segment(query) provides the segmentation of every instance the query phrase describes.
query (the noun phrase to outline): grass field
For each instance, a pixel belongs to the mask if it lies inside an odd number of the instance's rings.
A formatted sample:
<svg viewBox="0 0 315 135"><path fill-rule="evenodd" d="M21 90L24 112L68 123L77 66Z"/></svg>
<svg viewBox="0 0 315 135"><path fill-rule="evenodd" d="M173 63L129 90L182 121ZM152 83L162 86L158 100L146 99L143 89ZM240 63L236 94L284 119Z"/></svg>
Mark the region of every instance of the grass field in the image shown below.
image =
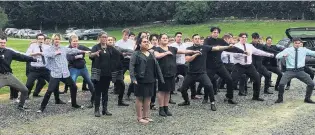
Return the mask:
<svg viewBox="0 0 315 135"><path fill-rule="evenodd" d="M217 22L219 21L205 23L201 24L187 25L162 25L162 24L130 28L136 34L141 31L148 31L152 34L153 33L166 33L170 36L174 36L174 33L179 31L183 32L183 37L189 37L194 34L197 33L205 37L209 35L209 26L218 26L222 29L221 34L229 32L235 35L239 34L241 32L247 32L249 35L254 32L258 32L262 37L272 36L275 44L282 38L286 37L285 33L284 33L287 28L294 27L300 27L315 26L315 21L294 21L296 22L288 21L258 21L234 20L236 21ZM9 39L7 46L15 49L19 51L24 52L28 49L29 40ZM26 82L25 69L25 63L18 62L14 61L11 66L13 70L15 76L20 79L24 82ZM122 38L121 37L121 28L115 30L107 31L109 35L114 36L118 39ZM92 40L87 42L82 45L92 46L97 42ZM8 93L8 88L3 88L0 90L0 94ZM88 66L90 66L90 60L87 59ZM66 41L61 44L66 45L68 44ZM81 80L78 81L81 82Z"/></svg>

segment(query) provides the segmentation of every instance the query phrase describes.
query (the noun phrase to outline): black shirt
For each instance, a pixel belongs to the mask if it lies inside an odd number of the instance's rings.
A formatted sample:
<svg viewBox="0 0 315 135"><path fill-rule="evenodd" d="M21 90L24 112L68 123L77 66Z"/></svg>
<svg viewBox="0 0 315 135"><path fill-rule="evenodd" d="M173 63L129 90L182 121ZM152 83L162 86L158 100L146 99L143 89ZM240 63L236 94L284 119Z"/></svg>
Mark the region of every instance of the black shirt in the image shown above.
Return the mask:
<svg viewBox="0 0 315 135"><path fill-rule="evenodd" d="M207 55L212 49L212 47L210 46L198 45L194 45L192 46L187 48L187 50L200 51L202 54L198 56L192 61L189 64L188 69L188 73L191 74L197 74L206 73L206 65ZM194 54L186 54L186 56L191 56Z"/></svg>
<svg viewBox="0 0 315 135"><path fill-rule="evenodd" d="M109 49L106 49L102 48L102 50L99 54L100 62L101 76L111 76L111 60L110 56L111 56L108 50Z"/></svg>
<svg viewBox="0 0 315 135"><path fill-rule="evenodd" d="M207 55L207 62L206 66L208 70L209 69L219 68L223 66L223 63L221 59L221 55L223 51L216 51L214 52L209 52ZM213 46L211 47L218 46L229 46L229 44L222 39L220 38L215 38L207 37L204 42L204 45ZM235 48L231 48L224 50L228 52L240 53L244 53L244 51L238 48L234 47Z"/></svg>
<svg viewBox="0 0 315 135"><path fill-rule="evenodd" d="M278 66L277 61L277 59L276 58L264 57L263 61L262 62L264 66L270 66L277 67ZM269 46L265 45L266 47L277 51L278 51L278 54L280 52L284 49L279 48L274 45ZM276 55L277 53L273 53Z"/></svg>
<svg viewBox="0 0 315 135"><path fill-rule="evenodd" d="M8 49L0 49L0 73L12 73L12 70L10 66L13 59L14 60L25 62L36 62L37 60L31 57L21 54L20 54Z"/></svg>
<svg viewBox="0 0 315 135"><path fill-rule="evenodd" d="M137 78L137 81L140 83L151 83L155 82L155 62L153 56L150 54L149 56L145 56L142 52L140 55L143 55L146 59L146 63L145 74L143 78Z"/></svg>
<svg viewBox="0 0 315 135"><path fill-rule="evenodd" d="M271 53L277 53L279 52L271 48L269 48L265 45L256 43L257 44L253 43L252 43L254 47L263 51L265 51ZM255 65L256 68L262 66L263 64L262 65L263 56L253 55L252 56L253 60L252 60L254 65Z"/></svg>
<svg viewBox="0 0 315 135"><path fill-rule="evenodd" d="M67 59L69 63L68 66L70 68L74 68L81 69L85 67L86 62L84 58L85 57L85 53L76 53L78 54L67 54ZM92 50L90 49L89 48L82 45L79 45L78 48L79 50L90 51ZM77 59L75 59L75 56L80 55L82 54L83 56L84 57ZM71 44L70 46L69 44L69 48L72 48Z"/></svg>
<svg viewBox="0 0 315 135"><path fill-rule="evenodd" d="M172 77L176 75L177 71L176 60L176 56L178 49L174 47L170 47L169 45L168 50L173 54L171 55L167 55L162 58L158 59L159 64L163 75L165 77ZM160 47L156 47L155 50L156 51L160 53L161 53L168 52L164 50Z"/></svg>

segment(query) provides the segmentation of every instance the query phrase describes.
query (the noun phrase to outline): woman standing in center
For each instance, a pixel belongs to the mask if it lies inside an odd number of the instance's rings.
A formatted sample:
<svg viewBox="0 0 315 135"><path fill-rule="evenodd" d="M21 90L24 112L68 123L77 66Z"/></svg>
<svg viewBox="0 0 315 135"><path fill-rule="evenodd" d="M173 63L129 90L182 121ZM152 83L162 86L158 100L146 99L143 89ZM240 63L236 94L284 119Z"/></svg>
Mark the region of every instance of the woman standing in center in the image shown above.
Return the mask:
<svg viewBox="0 0 315 135"><path fill-rule="evenodd" d="M165 83L158 82L158 91L159 111L159 115L164 117L168 116L172 116L172 114L169 110L168 106L170 98L170 92L174 90L175 90L175 77L177 73L176 56L176 54L190 54L197 53L200 51L184 50L179 50L175 47L168 46L169 44L169 39L167 35L162 33L159 37L159 43L160 43L159 47L156 47L154 52L156 57L158 60L165 82Z"/></svg>
<svg viewBox="0 0 315 135"><path fill-rule="evenodd" d="M147 38L140 38L138 40L136 49L131 58L130 63L130 76L131 80L135 85L135 91L134 93L136 97L136 106L137 118L138 122L143 123L141 124L146 124L152 121L154 121L153 120L149 118L149 112L151 96L153 95L154 89L154 84L156 79L159 78L159 81L164 82L162 73L153 53L149 52L149 43ZM142 113L142 109L143 107L143 111Z"/></svg>

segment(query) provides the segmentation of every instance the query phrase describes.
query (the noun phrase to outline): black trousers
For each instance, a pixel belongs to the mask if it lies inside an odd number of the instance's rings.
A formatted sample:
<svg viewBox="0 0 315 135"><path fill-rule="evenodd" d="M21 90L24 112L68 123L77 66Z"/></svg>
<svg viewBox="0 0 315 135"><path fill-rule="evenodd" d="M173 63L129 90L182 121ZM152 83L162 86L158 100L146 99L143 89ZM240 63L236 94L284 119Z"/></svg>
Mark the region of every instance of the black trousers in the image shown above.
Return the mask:
<svg viewBox="0 0 315 135"><path fill-rule="evenodd" d="M116 80L116 82L114 83L116 87L118 94L118 102L122 102L123 101L123 97L125 89L125 84L123 80Z"/></svg>
<svg viewBox="0 0 315 135"><path fill-rule="evenodd" d="M235 88L237 84L243 74L245 74L252 79L254 83L253 84L253 97L255 98L259 98L260 92L260 88L261 82L260 77L254 66L252 64L248 65L244 65L236 64L234 66L234 70L232 71L232 75L233 85ZM233 90L232 93L230 92L227 93L226 97L230 99L234 98L233 97Z"/></svg>
<svg viewBox="0 0 315 135"><path fill-rule="evenodd" d="M14 99L18 98L18 90L14 89L16 88L10 87L10 99Z"/></svg>
<svg viewBox="0 0 315 135"><path fill-rule="evenodd" d="M231 74L232 70L233 72L234 64L230 63L228 64L224 64L225 67L229 74ZM218 87L221 88L226 84L226 81L222 78L220 77L218 81Z"/></svg>
<svg viewBox="0 0 315 135"><path fill-rule="evenodd" d="M26 86L28 89L29 90L28 95L30 95L33 87L34 85L35 80L38 80L37 85L38 87L43 87L44 83L45 85L45 79L48 83L50 80L50 73L48 69L44 67L40 68L33 67L29 67L29 72L27 77L28 77L27 79ZM34 95L38 95L41 89L35 89L34 93L32 94ZM39 84L40 86L38 86Z"/></svg>
<svg viewBox="0 0 315 135"><path fill-rule="evenodd" d="M102 95L102 103L103 107L107 107L108 97L108 91L111 80L111 77L107 76L101 76L99 81L94 81L95 91L95 108L96 108L100 107L100 103L101 97Z"/></svg>
<svg viewBox="0 0 315 135"><path fill-rule="evenodd" d="M217 91L217 78L214 77L216 74L223 79L226 80L227 86L227 93L233 93L233 89L232 76L231 78L230 72L227 72L229 71L225 68L226 67L222 65L221 67L214 69L209 69L207 70L207 74L211 80L211 83L212 81L214 91ZM227 94L226 95L227 97Z"/></svg>
<svg viewBox="0 0 315 135"><path fill-rule="evenodd" d="M151 104L154 104L156 100L157 88L158 85L157 82L158 81L154 82L154 89L153 96L151 98ZM171 95L170 94L170 96L171 96Z"/></svg>
<svg viewBox="0 0 315 135"><path fill-rule="evenodd" d="M210 79L209 78L206 73L202 73L200 74L187 74L184 79L182 87L180 89L183 99L187 102L189 101L188 93L187 92L188 88L192 83L199 82L204 86L205 96L204 100L208 100L208 95L210 98L210 102L214 102L215 100L213 88L213 86Z"/></svg>
<svg viewBox="0 0 315 135"><path fill-rule="evenodd" d="M277 74L277 78L275 86L275 89L278 89L279 84L283 74L282 73L280 69L278 67L274 66L266 66L267 70L271 71L273 73ZM271 81L271 77L270 75L270 79Z"/></svg>
<svg viewBox="0 0 315 135"><path fill-rule="evenodd" d="M177 64L177 75L175 76L181 75L185 77L187 74L188 70L188 66L184 64ZM189 87L191 91L191 97L195 97L197 94L196 88L196 84L195 82L191 84L190 85Z"/></svg>
<svg viewBox="0 0 315 135"><path fill-rule="evenodd" d="M305 66L304 68L304 72L310 75L310 77L313 81L314 77L314 72L313 72L311 68L310 70L310 67ZM290 86L291 82L291 81L292 80L288 81L287 86Z"/></svg>
<svg viewBox="0 0 315 135"><path fill-rule="evenodd" d="M77 87L75 83L74 82L71 77L63 78L56 78L50 77L48 88L47 92L46 92L43 100L41 104L41 108L44 109L46 108L46 104L47 105L50 98L52 92L54 92L55 100L58 101L60 100L59 96L59 92L58 89L60 81L66 84L67 85L69 85L70 89L71 101L72 105L77 105L76 99L77 93Z"/></svg>
<svg viewBox="0 0 315 135"><path fill-rule="evenodd" d="M82 91L83 89L87 89L88 88L87 85L88 85L86 80L84 78L83 80L82 87ZM64 92L67 92L69 87L70 86L66 85L64 87ZM89 88L89 89L90 89L91 88Z"/></svg>
<svg viewBox="0 0 315 135"><path fill-rule="evenodd" d="M258 73L264 77L265 78L264 89L264 90L268 90L270 86L271 73L268 71L266 67L261 64L259 64L255 66L256 69Z"/></svg>

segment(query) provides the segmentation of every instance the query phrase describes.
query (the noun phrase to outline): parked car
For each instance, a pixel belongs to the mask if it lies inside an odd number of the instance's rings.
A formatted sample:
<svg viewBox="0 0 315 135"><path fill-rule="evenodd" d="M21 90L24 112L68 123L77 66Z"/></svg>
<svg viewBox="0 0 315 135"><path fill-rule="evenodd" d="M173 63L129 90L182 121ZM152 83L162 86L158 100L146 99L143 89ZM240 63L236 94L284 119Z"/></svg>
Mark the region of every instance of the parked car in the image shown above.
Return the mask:
<svg viewBox="0 0 315 135"><path fill-rule="evenodd" d="M285 33L287 36L287 38L285 38L279 41L277 44L278 47L287 48L293 46L292 39L295 38L300 38L303 42L303 46L311 50L315 51L315 27L300 27L296 28L290 28L286 29ZM306 59L306 65L311 66L315 66L315 58L313 57L307 56Z"/></svg>
<svg viewBox="0 0 315 135"><path fill-rule="evenodd" d="M16 28L6 28L5 30L5 34L9 36L11 36L15 34L13 33L17 33L18 29Z"/></svg>
<svg viewBox="0 0 315 135"><path fill-rule="evenodd" d="M41 30L31 30L27 32L26 33L24 36L24 38L33 39L35 39L37 35L41 33ZM45 34L45 36L46 36L46 35Z"/></svg>
<svg viewBox="0 0 315 135"><path fill-rule="evenodd" d="M79 29L75 30L71 32L64 35L65 40L69 40L70 36L73 35L77 35L77 36L82 34L83 32L84 34L85 29Z"/></svg>
<svg viewBox="0 0 315 135"><path fill-rule="evenodd" d="M24 38L24 36L27 32L31 30L32 29L20 29L14 36L14 37L19 38Z"/></svg>
<svg viewBox="0 0 315 135"><path fill-rule="evenodd" d="M71 27L65 30L67 31L64 33L67 33L65 34L70 33L77 29L76 27Z"/></svg>
<svg viewBox="0 0 315 135"><path fill-rule="evenodd" d="M96 40L99 33L102 32L106 32L104 30L100 29L89 29L85 31L83 32L85 33L82 33L78 35L77 35L81 41L82 39L85 40L90 40L91 39Z"/></svg>

